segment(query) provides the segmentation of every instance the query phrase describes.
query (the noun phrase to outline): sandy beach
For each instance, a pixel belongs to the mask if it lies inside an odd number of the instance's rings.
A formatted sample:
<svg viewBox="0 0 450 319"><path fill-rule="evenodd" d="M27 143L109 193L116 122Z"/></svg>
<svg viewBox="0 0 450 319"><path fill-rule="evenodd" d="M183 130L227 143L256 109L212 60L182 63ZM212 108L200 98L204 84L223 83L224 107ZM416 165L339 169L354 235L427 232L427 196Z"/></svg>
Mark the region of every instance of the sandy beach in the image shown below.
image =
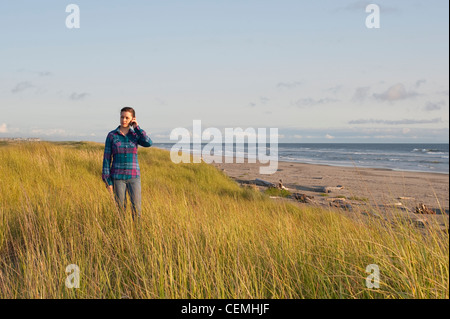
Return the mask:
<svg viewBox="0 0 450 319"><path fill-rule="evenodd" d="M279 181L292 193L299 193L313 198L309 204L324 206L338 206L347 211L359 211L364 210L368 207L377 207L376 211L386 215L394 211L416 220L428 221L432 218L438 222L442 228L448 227L449 197L449 174L400 171L382 169L347 167L307 164L291 162L278 162L278 171L271 175L260 174L259 167L265 165L257 163L226 163L211 163L216 167L241 184L253 183L257 178L278 185ZM436 214L416 214L414 209L423 203L427 208L436 212ZM262 191L267 187L258 186Z"/></svg>

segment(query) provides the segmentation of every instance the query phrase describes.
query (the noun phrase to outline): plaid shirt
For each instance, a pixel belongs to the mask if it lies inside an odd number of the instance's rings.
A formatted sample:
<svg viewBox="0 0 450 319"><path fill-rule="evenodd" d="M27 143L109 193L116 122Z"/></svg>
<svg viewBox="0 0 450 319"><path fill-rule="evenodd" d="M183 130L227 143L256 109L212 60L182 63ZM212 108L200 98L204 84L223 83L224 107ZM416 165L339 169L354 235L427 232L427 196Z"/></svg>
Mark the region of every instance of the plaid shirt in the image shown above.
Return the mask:
<svg viewBox="0 0 450 319"><path fill-rule="evenodd" d="M140 171L137 154L138 144L144 147L150 147L152 144L152 140L147 136L145 131L138 126L134 129L130 127L129 131L125 136L119 131L120 125L116 129L108 133L105 143L102 174L103 181L108 185L113 185L112 179L130 179L140 176ZM111 164L111 158L112 160L112 167Z"/></svg>

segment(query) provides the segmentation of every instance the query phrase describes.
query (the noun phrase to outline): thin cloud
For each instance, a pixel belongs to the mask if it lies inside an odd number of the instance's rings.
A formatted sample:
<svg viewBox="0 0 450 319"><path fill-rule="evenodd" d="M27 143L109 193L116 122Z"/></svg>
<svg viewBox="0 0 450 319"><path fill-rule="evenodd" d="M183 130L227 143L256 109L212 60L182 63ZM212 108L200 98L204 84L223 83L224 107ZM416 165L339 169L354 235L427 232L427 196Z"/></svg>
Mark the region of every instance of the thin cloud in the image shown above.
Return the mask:
<svg viewBox="0 0 450 319"><path fill-rule="evenodd" d="M434 111L441 110L445 105L446 104L445 101L438 101L440 102L432 103L434 102L429 102L425 105L424 110L427 111Z"/></svg>
<svg viewBox="0 0 450 319"><path fill-rule="evenodd" d="M16 71L19 73L24 73L36 75L41 76L39 77L49 76L53 75L52 72L48 71L37 71L26 69L20 69Z"/></svg>
<svg viewBox="0 0 450 319"><path fill-rule="evenodd" d="M60 135L64 136L68 135L66 131L63 129L41 129L37 128L39 129L31 129L31 131L30 131L32 134L45 135L49 136L54 135Z"/></svg>
<svg viewBox="0 0 450 319"><path fill-rule="evenodd" d="M426 120L418 120L406 119L394 121L394 120L369 119L352 120L347 123L349 124L375 124L396 125L402 125L423 124L428 124L441 123L443 119L439 118L434 118L436 119Z"/></svg>
<svg viewBox="0 0 450 319"><path fill-rule="evenodd" d="M359 87L355 89L355 92L353 96L352 101L357 102L362 102L368 98L369 96L370 87Z"/></svg>
<svg viewBox="0 0 450 319"><path fill-rule="evenodd" d="M84 99L84 98L90 94L86 93L81 93L79 94L74 92L74 93L71 94L69 98L70 98L70 100L76 101Z"/></svg>
<svg viewBox="0 0 450 319"><path fill-rule="evenodd" d="M31 82L27 81L23 82L21 82L16 85L11 91L13 93L17 93L25 91L26 89L33 88L34 86Z"/></svg>
<svg viewBox="0 0 450 319"><path fill-rule="evenodd" d="M49 76L53 75L52 74L51 72L47 71L40 71L42 72L37 72L38 75L42 77Z"/></svg>
<svg viewBox="0 0 450 319"><path fill-rule="evenodd" d="M421 86L421 85L426 83L427 81L425 79L421 79L417 81L416 80L415 87L418 88Z"/></svg>
<svg viewBox="0 0 450 319"><path fill-rule="evenodd" d="M250 107L256 107L259 103L259 105L263 104L267 104L270 100L269 98L265 97L261 97L259 98L259 102L258 104L254 102L251 102L247 105Z"/></svg>
<svg viewBox="0 0 450 319"><path fill-rule="evenodd" d="M335 95L337 95L342 89L342 85L336 85L338 86L331 87L324 90L326 92L330 92Z"/></svg>
<svg viewBox="0 0 450 319"><path fill-rule="evenodd" d="M300 99L294 102L291 102L291 105L292 104L299 107L304 107L313 106L331 103L338 102L340 101L338 99L330 98L315 99L311 98L303 98L305 99Z"/></svg>
<svg viewBox="0 0 450 319"><path fill-rule="evenodd" d="M389 88L384 92L379 94L373 94L374 97L379 100L384 101L391 101L402 100L414 97L418 95L419 94L413 91L407 92L403 84L399 83L394 85Z"/></svg>
<svg viewBox="0 0 450 319"><path fill-rule="evenodd" d="M269 100L270 102L270 99L265 97L260 97L260 100L262 104L266 104Z"/></svg>
<svg viewBox="0 0 450 319"><path fill-rule="evenodd" d="M302 85L302 82L296 81L292 81L294 82L280 82L277 84L277 88L283 88L292 89L298 86Z"/></svg>

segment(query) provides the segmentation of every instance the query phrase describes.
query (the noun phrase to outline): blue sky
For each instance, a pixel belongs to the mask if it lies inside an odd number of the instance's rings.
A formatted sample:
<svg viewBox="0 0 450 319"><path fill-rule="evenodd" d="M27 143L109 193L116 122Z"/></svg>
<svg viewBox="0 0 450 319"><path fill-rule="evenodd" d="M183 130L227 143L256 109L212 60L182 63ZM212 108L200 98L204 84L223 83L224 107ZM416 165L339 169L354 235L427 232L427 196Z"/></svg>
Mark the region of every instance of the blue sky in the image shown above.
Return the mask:
<svg viewBox="0 0 450 319"><path fill-rule="evenodd" d="M449 2L442 0L420 1L290 1L286 0L170 1L47 1L0 1L0 137L38 137L48 140L88 140L103 142L108 132L119 125L119 111L124 106L134 106L140 126L148 132L155 142L167 142L172 129L182 127L192 130L193 120L201 120L203 129L214 127L222 131L226 128L278 128L280 142L363 142L405 142L448 143L449 135ZM366 28L366 6L372 2L380 7L380 29ZM66 28L66 6L73 3L80 7L80 29Z"/></svg>

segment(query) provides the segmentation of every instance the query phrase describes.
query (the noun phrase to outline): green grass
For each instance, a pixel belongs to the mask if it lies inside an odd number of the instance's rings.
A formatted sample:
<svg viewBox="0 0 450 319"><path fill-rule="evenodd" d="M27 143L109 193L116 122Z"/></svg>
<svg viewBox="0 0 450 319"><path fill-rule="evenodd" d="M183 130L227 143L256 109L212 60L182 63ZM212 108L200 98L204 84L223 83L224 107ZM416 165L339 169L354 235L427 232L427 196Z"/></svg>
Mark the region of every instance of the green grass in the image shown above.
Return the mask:
<svg viewBox="0 0 450 319"><path fill-rule="evenodd" d="M347 199L352 200L365 202L369 202L369 199L366 197L351 196Z"/></svg>
<svg viewBox="0 0 450 319"><path fill-rule="evenodd" d="M268 188L263 192L267 195L271 196L286 197L284 198L291 196L292 194L291 192L285 189L281 189L272 187Z"/></svg>
<svg viewBox="0 0 450 319"><path fill-rule="evenodd" d="M270 200L268 196L251 187L241 187L213 166L205 164L173 164L168 152L154 148L139 149L143 202L142 220L138 225L132 221L130 211L120 216L101 179L103 145L95 143L58 143L36 142L4 145L0 148L0 298L320 298L449 298L449 242L448 233L419 230L407 224L388 224L379 219L366 217L360 220L315 207L301 208L289 203ZM381 275L380 289L367 289L365 267L370 264L378 264ZM80 269L80 289L69 289L65 286L66 266L76 264Z"/></svg>

